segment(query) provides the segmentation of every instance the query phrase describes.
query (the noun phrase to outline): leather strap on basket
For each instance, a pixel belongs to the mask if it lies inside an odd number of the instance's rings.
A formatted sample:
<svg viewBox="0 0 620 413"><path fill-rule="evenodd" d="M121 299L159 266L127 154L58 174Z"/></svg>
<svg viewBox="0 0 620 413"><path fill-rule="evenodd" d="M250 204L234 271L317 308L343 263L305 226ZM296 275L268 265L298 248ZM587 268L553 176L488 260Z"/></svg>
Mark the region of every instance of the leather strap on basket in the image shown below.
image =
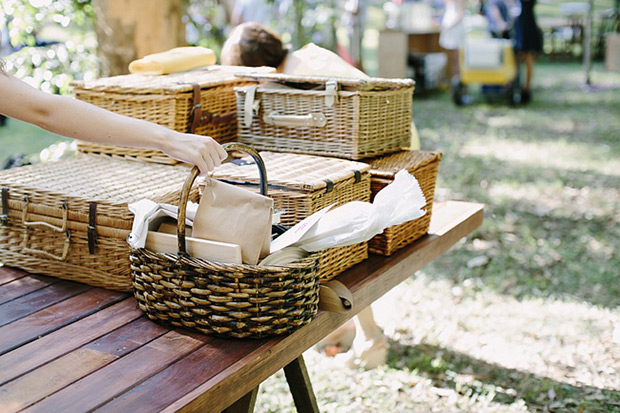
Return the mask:
<svg viewBox="0 0 620 413"><path fill-rule="evenodd" d="M97 205L96 202L89 202L89 220L87 234L88 232L88 245L90 254L95 254L96 250L97 239L96 228L96 209Z"/></svg>
<svg viewBox="0 0 620 413"><path fill-rule="evenodd" d="M1 190L2 209L2 213L0 216L0 224L7 226L11 225L9 217L9 211L8 198L9 188L7 187L2 187Z"/></svg>
<svg viewBox="0 0 620 413"><path fill-rule="evenodd" d="M232 111L220 114L215 114L208 111L203 111L201 100L201 88L199 84L195 83L191 83L193 90L193 94L192 101L193 105L190 114L190 126L189 133L195 134L199 126L210 124L217 126L221 123L226 123L232 121L237 112Z"/></svg>

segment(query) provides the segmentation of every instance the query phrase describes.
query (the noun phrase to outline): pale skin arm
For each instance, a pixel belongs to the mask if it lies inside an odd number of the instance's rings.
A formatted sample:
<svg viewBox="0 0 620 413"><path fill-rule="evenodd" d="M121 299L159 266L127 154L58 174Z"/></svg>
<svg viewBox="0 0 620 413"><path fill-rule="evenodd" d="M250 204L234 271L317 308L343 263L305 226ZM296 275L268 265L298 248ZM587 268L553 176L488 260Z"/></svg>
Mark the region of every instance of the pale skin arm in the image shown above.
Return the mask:
<svg viewBox="0 0 620 413"><path fill-rule="evenodd" d="M203 174L213 170L227 156L226 152L216 141L209 137L182 133L177 132L156 124L116 114L72 98L44 93L13 77L0 72L0 114L34 124L53 133L72 138L108 145L113 145L160 150L172 158L198 166Z"/></svg>

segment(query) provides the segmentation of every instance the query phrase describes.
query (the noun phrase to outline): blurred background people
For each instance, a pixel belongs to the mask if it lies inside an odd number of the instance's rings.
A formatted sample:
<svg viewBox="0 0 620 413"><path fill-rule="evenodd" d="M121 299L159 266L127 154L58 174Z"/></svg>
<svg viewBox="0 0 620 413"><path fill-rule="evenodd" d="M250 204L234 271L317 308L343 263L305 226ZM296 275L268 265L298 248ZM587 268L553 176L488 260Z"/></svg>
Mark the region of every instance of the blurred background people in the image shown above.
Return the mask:
<svg viewBox="0 0 620 413"><path fill-rule="evenodd" d="M531 99L531 85L533 74L535 54L542 53L543 48L542 33L537 24L534 9L537 0L521 0L521 11L515 21L514 29L515 45L515 50L520 61L525 62L525 82L522 93L522 102L527 104Z"/></svg>

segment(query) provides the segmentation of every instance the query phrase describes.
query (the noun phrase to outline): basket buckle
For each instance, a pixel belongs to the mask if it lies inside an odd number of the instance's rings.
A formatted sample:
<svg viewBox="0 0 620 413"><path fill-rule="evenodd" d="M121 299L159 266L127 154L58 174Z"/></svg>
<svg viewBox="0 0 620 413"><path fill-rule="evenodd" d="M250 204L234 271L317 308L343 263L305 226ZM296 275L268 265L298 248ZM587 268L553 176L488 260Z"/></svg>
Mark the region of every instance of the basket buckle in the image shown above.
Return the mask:
<svg viewBox="0 0 620 413"><path fill-rule="evenodd" d="M8 193L9 190L8 187L2 187L1 190L2 209L2 213L0 216L0 223L4 226L10 226L11 222L9 216Z"/></svg>
<svg viewBox="0 0 620 413"><path fill-rule="evenodd" d="M326 90L325 99L325 104L327 107L331 107L338 102L338 82L335 80L328 80L325 85L325 92Z"/></svg>

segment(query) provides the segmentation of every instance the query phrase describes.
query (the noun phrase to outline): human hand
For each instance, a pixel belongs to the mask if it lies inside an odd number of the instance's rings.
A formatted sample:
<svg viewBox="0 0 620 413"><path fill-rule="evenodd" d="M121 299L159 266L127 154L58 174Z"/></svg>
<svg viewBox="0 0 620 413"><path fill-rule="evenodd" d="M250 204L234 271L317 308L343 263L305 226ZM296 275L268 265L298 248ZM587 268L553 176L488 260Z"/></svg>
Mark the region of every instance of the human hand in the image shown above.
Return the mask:
<svg viewBox="0 0 620 413"><path fill-rule="evenodd" d="M180 161L195 165L200 169L202 175L204 175L221 165L221 162L227 158L227 153L225 149L211 137L173 132L172 137L167 137L163 142L161 150L169 156Z"/></svg>

